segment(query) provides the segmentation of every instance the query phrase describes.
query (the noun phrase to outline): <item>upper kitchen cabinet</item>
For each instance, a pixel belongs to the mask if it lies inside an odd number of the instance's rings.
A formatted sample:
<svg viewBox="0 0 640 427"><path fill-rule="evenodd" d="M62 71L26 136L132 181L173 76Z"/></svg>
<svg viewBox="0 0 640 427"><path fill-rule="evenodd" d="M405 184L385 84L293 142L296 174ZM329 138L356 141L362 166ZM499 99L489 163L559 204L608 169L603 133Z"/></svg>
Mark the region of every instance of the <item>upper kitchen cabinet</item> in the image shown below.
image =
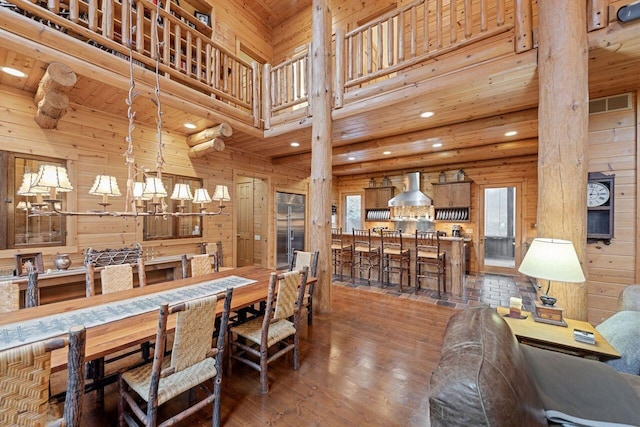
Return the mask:
<svg viewBox="0 0 640 427"><path fill-rule="evenodd" d="M433 183L434 197L435 219L447 221L469 221L469 212L471 204L471 181L462 181L464 182L442 183Z"/></svg>
<svg viewBox="0 0 640 427"><path fill-rule="evenodd" d="M382 221L390 219L390 209L388 206L388 202L394 195L395 187L391 186L387 186L383 187L374 187L364 188L365 194L364 202L365 212L365 219L373 221Z"/></svg>

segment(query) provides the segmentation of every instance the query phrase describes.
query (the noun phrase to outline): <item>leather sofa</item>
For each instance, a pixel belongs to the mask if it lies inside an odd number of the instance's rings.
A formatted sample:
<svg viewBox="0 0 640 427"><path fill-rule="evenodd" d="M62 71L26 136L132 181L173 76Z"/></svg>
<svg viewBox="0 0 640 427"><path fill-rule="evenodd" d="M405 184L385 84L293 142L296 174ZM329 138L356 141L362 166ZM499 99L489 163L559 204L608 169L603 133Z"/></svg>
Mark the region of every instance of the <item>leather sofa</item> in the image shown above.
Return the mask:
<svg viewBox="0 0 640 427"><path fill-rule="evenodd" d="M579 425L603 425L608 422L626 425L640 425L640 377L617 372L604 363L532 347L519 343L502 317L488 305L459 311L451 318L446 329L441 358L431 377L430 386L430 417L432 426L544 426L573 421Z"/></svg>

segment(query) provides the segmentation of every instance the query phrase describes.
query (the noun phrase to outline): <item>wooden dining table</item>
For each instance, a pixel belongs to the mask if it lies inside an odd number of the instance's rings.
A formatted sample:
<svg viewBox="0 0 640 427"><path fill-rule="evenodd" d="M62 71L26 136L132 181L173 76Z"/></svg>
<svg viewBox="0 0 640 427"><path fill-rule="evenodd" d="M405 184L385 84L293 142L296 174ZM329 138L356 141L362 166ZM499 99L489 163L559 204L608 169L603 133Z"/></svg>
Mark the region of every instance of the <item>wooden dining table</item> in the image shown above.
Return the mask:
<svg viewBox="0 0 640 427"><path fill-rule="evenodd" d="M255 266L248 266L214 273L193 278L174 280L104 295L76 299L0 314L0 326L28 321L67 312L152 294L201 283L205 281L232 276L236 276L255 281L256 282L233 289L231 310L236 311L266 300L270 274L276 270ZM85 361L92 361L155 338L158 326L158 310L147 312L87 328L85 357ZM67 349L60 349L52 352L51 367L53 372L65 369L67 364ZM168 325L168 330L172 331L175 327L175 318ZM218 315L222 313L223 304L217 304ZM315 278L309 277L307 284L315 282Z"/></svg>

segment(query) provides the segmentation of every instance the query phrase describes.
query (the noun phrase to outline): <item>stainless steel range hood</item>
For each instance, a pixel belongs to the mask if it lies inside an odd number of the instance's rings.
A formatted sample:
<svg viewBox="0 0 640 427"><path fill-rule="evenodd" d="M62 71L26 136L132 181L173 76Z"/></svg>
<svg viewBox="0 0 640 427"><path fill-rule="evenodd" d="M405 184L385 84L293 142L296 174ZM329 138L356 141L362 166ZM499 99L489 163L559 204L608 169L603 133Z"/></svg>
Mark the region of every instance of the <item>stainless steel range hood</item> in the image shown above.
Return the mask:
<svg viewBox="0 0 640 427"><path fill-rule="evenodd" d="M420 191L420 172L405 173L404 180L404 185L403 192L394 197L388 201L388 206L391 207L416 206L430 206L432 202L431 198L430 198Z"/></svg>

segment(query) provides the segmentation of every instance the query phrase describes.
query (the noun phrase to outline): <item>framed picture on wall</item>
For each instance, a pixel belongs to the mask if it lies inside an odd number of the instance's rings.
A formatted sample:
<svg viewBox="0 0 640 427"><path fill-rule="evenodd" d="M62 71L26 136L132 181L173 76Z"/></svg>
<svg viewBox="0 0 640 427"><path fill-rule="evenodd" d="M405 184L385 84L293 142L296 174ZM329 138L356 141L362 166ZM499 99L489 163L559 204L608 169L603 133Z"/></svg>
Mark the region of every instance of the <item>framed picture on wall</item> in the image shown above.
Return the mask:
<svg viewBox="0 0 640 427"><path fill-rule="evenodd" d="M18 276L24 276L28 275L31 270L36 271L41 274L44 273L43 261L42 257L42 253L38 252L39 253L19 254L14 254L16 268L16 272Z"/></svg>
<svg viewBox="0 0 640 427"><path fill-rule="evenodd" d="M194 15L197 19L205 24L205 25L210 26L211 26L210 16L208 14L200 12L196 10L195 12L194 10Z"/></svg>

